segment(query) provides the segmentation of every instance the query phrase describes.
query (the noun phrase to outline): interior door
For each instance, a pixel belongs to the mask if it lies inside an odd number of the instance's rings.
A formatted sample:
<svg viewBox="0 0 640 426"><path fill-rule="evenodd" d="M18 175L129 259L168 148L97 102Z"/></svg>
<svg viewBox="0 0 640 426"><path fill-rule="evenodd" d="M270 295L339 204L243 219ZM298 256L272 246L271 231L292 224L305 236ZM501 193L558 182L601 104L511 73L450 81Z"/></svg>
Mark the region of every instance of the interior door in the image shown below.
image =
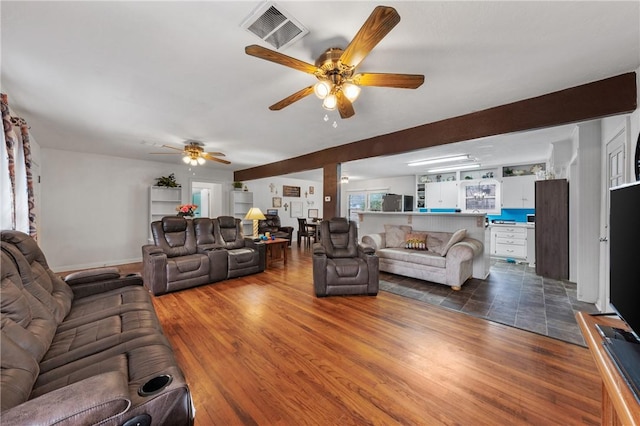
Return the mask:
<svg viewBox="0 0 640 426"><path fill-rule="evenodd" d="M612 139L606 144L606 184L605 211L600 241L601 243L601 271L605 272L601 275L601 280L604 284L600 290L601 309L608 310L609 306L610 285L609 284L609 267L610 263L608 242L609 238L609 216L610 194L608 189L625 183L626 170L625 155L625 141L626 129L623 129Z"/></svg>

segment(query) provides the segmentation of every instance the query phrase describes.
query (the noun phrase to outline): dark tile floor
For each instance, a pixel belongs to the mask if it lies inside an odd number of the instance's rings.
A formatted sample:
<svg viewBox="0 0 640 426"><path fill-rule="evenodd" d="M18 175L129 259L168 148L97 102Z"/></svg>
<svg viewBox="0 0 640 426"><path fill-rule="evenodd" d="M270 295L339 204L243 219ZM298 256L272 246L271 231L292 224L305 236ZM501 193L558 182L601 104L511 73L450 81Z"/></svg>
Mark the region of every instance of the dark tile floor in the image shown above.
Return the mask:
<svg viewBox="0 0 640 426"><path fill-rule="evenodd" d="M593 304L578 301L576 297L576 284L566 281L560 281L537 276L534 269L527 265L510 263L499 260L492 261L490 276L485 280L471 279L465 283L460 291L453 291L448 286L382 272L380 274L380 289L469 314L475 316L584 346L585 344L575 318L576 311L599 312Z"/></svg>

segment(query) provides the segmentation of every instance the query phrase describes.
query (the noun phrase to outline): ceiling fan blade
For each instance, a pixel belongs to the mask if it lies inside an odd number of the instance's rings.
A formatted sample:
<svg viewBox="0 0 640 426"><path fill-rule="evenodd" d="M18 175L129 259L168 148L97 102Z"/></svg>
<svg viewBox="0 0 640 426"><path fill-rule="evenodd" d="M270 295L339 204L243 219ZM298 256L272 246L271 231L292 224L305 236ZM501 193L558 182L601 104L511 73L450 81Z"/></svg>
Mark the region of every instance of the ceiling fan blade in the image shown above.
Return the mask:
<svg viewBox="0 0 640 426"><path fill-rule="evenodd" d="M148 154L163 155L179 155L182 153L165 152L152 152Z"/></svg>
<svg viewBox="0 0 640 426"><path fill-rule="evenodd" d="M224 153L220 152L206 152L202 154L205 154L213 156L220 156L224 157L225 155Z"/></svg>
<svg viewBox="0 0 640 426"><path fill-rule="evenodd" d="M268 108L273 111L280 110L305 97L313 93L313 86L309 86L293 94L274 104Z"/></svg>
<svg viewBox="0 0 640 426"><path fill-rule="evenodd" d="M311 74L321 71L319 68L314 65L308 63L283 54L257 45L250 45L245 48L246 54L270 61L279 64L304 72Z"/></svg>
<svg viewBox="0 0 640 426"><path fill-rule="evenodd" d="M404 88L415 89L421 86L424 81L424 75L406 74L369 73L363 73L361 74L356 74L353 78L353 82L358 85L365 86L389 87L396 88Z"/></svg>
<svg viewBox="0 0 640 426"><path fill-rule="evenodd" d="M184 148L179 148L168 145L162 145L162 147L176 150L181 151L181 152L184 151Z"/></svg>
<svg viewBox="0 0 640 426"><path fill-rule="evenodd" d="M377 6L367 20L341 55L340 62L345 65L355 68L370 52L400 21L400 16L394 8L383 6Z"/></svg>
<svg viewBox="0 0 640 426"><path fill-rule="evenodd" d="M341 118L344 119L352 117L355 113L353 106L350 100L344 95L342 91L338 91L336 94L337 100L337 105Z"/></svg>
<svg viewBox="0 0 640 426"><path fill-rule="evenodd" d="M209 160L219 162L223 164L231 164L231 162L226 160L220 159L212 156L206 153L203 153L201 156L206 159Z"/></svg>

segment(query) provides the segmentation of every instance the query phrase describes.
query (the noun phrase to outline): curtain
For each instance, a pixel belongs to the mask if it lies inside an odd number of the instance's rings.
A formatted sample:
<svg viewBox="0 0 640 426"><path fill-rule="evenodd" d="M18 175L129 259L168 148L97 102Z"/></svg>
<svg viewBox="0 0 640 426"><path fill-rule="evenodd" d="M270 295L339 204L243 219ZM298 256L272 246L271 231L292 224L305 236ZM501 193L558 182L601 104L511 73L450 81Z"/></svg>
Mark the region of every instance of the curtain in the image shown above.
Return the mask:
<svg viewBox="0 0 640 426"><path fill-rule="evenodd" d="M0 182L2 199L2 207L0 211L0 222L2 229L17 229L37 238L36 231L35 205L32 170L32 162L29 130L25 120L11 115L6 94L1 94L1 105L3 128L2 158L0 164L2 174ZM19 128L19 134L14 130Z"/></svg>

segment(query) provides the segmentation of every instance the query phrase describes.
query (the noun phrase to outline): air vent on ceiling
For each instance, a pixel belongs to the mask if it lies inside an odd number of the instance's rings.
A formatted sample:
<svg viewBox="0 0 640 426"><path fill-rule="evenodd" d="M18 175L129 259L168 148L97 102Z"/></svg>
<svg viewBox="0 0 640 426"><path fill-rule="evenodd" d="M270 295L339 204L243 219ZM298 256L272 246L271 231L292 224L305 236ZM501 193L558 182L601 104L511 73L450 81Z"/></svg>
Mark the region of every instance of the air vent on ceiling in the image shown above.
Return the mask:
<svg viewBox="0 0 640 426"><path fill-rule="evenodd" d="M241 25L241 27L254 34L264 41L268 43L276 49L282 49L290 45L306 35L309 31L304 27L287 12L279 6L274 3L269 1L259 5Z"/></svg>

